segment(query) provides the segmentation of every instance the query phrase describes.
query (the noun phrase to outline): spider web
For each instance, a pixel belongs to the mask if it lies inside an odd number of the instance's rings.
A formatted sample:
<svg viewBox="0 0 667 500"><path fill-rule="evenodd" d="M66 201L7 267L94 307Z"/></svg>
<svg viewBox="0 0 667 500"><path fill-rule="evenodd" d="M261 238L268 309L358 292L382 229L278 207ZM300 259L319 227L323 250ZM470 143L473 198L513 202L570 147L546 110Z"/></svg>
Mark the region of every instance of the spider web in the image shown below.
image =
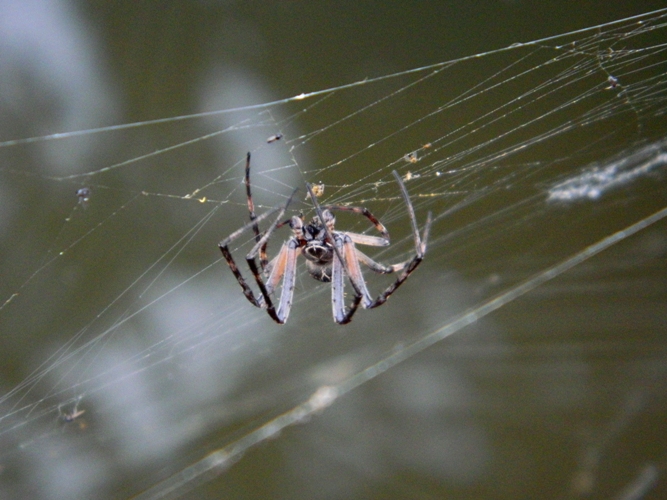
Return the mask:
<svg viewBox="0 0 667 500"><path fill-rule="evenodd" d="M363 495L365 483L399 498L415 492L388 478L399 469L426 494L493 495L499 483L509 499L546 483L566 497L654 490L666 458L664 445L646 453L644 437L631 466L610 461L611 450L635 429L653 428L664 406L664 333L666 109L665 10L604 25L271 101L245 88L253 104L238 106L233 94L247 75L215 75L201 88L202 113L50 135L30 134L0 143L2 188L14 211L30 210L32 222L26 227L7 221L0 303L3 377L0 413L0 491L14 497L38 491L43 498L102 496L152 498L177 497L196 488L197 496L231 494L278 455L286 457L270 472L300 483L245 486L255 494L298 491L301 497ZM285 202L295 186L301 187L288 211L313 216L303 183L322 184L321 203L368 207L390 230L392 245L367 251L377 261L390 264L408 260L414 251L409 219L392 171L402 175L422 228L429 210L435 216L424 263L382 308L357 312L351 325L339 327L331 319L330 286L310 280L301 262L293 308L287 326L278 326L245 299L215 244L248 221L243 176L246 150L252 153L253 196L258 214ZM539 474L531 486L499 481L518 465L565 443L569 466ZM230 247L248 282L254 286L243 258L255 242L250 230ZM338 213L336 229L375 234L366 218ZM377 295L395 278L364 271L370 290ZM282 229L270 240L269 251L273 256L290 231ZM351 464L331 482L326 479L342 462ZM508 440L518 440L531 450L517 450ZM547 430L555 435L548 444L540 442Z"/></svg>

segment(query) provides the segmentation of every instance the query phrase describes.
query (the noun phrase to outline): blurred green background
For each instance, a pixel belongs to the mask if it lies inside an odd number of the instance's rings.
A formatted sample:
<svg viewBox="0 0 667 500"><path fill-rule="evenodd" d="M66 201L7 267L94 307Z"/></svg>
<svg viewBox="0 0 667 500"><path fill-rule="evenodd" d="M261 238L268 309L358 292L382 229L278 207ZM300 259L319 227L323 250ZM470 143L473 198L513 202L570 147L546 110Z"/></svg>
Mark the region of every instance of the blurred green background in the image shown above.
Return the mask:
<svg viewBox="0 0 667 500"><path fill-rule="evenodd" d="M0 334L0 498L131 498L306 400L321 385L334 385L443 326L454 316L666 206L664 165L599 199L553 206L545 202L547 190L592 162L603 162L664 138L665 66L637 54L623 84L637 72L645 100L619 102L607 118L587 127L587 104L573 105L589 74L605 83L601 56L573 64L571 76L551 59L566 51L530 49L461 62L413 89L402 91L428 71L266 108L18 144L7 141L261 104L473 55L589 27L664 7L661 2L291 2L198 2L0 2L0 227L2 272ZM662 498L665 494L665 418L667 225L661 221L344 396L320 414L247 451L238 462L193 489L183 480L184 498ZM252 150L256 201L262 210L275 205L304 181L326 183L325 202L367 204L389 227L395 246L374 255L386 263L408 258L412 251L408 220L390 171L422 174L408 184L421 225L430 209L436 216L427 260L389 303L376 311L359 311L352 324L341 329L331 321L329 289L301 275L289 324L280 327L245 301L215 244L248 220L241 180L245 151ZM449 108L450 99L520 77L523 71L536 71L521 87L500 86L498 92L480 92L471 103ZM105 168L230 127L231 132L122 166ZM528 106L513 101L546 81L555 87ZM77 203L75 191L86 185L93 189L87 210ZM366 222L340 216L340 226L361 232ZM426 158L413 166L400 157L417 148ZM660 18L646 44L665 40ZM619 34L612 47L619 52L634 43ZM62 414L85 410L74 422L63 422ZM375 292L391 281L368 277ZM309 210L301 189L294 210ZM280 131L285 139L267 146L266 138ZM233 248L242 270L245 248ZM552 141L537 139L546 131L556 131ZM593 98L605 103L611 94L600 91ZM450 112L428 121L439 106ZM495 121L509 103L507 121ZM518 135L499 140L507 129Z"/></svg>

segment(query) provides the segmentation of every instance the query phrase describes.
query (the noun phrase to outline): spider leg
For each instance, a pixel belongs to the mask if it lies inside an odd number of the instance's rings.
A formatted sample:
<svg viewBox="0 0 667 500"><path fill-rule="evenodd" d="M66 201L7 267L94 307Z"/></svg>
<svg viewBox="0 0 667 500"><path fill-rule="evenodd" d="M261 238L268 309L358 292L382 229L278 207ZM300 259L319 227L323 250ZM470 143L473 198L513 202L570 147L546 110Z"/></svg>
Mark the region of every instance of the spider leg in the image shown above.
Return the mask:
<svg viewBox="0 0 667 500"><path fill-rule="evenodd" d="M391 242L387 239L382 237L378 237L369 235L351 232L344 231L340 231L340 232L348 235L352 240L355 244L359 244L378 247L384 246L388 246Z"/></svg>
<svg viewBox="0 0 667 500"><path fill-rule="evenodd" d="M416 255L409 261L403 264L398 264L402 271L398 278L367 307L369 309L377 307L385 303L388 298L393 294L419 265L422 261L426 251L426 247L431 224L432 224L432 216L431 212L428 213L426 222L421 238L420 236L413 207L402 179L396 171L392 171L400 187L402 195L406 204L412 227Z"/></svg>
<svg viewBox="0 0 667 500"><path fill-rule="evenodd" d="M357 256L357 252L354 243L349 236L345 235L343 237L343 255L347 266L348 276L354 287L356 290L358 288L361 292L363 303L362 305L366 308L370 306L373 302L364 280Z"/></svg>
<svg viewBox="0 0 667 500"><path fill-rule="evenodd" d="M400 187L402 195L406 204L413 232L413 236L417 253L423 255L425 253L426 241L432 220L430 212L429 212L426 225L424 231L424 239L423 243L420 239L419 231L413 206L406 188L400 175L395 170L392 172Z"/></svg>
<svg viewBox="0 0 667 500"><path fill-rule="evenodd" d="M219 243L219 247L231 270L243 290L243 292L247 299L254 305L261 308L262 306L255 297L252 291L241 274L229 250L228 245L237 238L244 232L254 226L253 225L280 210L280 214L278 218L282 217L287 205L275 207L264 213L251 222L245 225L230 235Z"/></svg>
<svg viewBox="0 0 667 500"><path fill-rule="evenodd" d="M266 259L266 254L264 254L264 258L267 262L263 267L262 272L264 276L270 276L271 272L277 261L278 256L274 257L270 262L267 257ZM290 224L292 217L288 218L288 219L278 223L273 230L278 229L286 225ZM264 244L260 249L260 258L261 260L261 252L266 250L268 240L266 240ZM263 263L260 260L260 265ZM268 291L271 293L271 290Z"/></svg>
<svg viewBox="0 0 667 500"><path fill-rule="evenodd" d="M268 272L268 277L265 282L265 286L268 294L271 295L278 285L284 274L286 257L287 257L287 249L286 244L283 244L280 249L279 253L268 263L267 267L264 271L264 276ZM265 304L263 295L258 295L257 300L262 308Z"/></svg>
<svg viewBox="0 0 667 500"><path fill-rule="evenodd" d="M276 314L282 323L286 322L290 312L293 300L293 295L295 287L296 278L297 260L300 250L297 240L293 238L282 246L285 250L284 271L284 275L281 294Z"/></svg>
<svg viewBox="0 0 667 500"><path fill-rule="evenodd" d="M332 293L332 307L334 320L341 325L349 323L357 309L363 297L361 293L356 293L352 303L348 311L345 311L344 290L345 267L342 259L334 258L332 264L332 275L331 279ZM335 244L334 248L337 248L339 254L344 253L344 239L338 236L335 240Z"/></svg>
<svg viewBox="0 0 667 500"><path fill-rule="evenodd" d="M266 304L267 313L278 323L282 324L285 321L278 316L270 296L271 291L267 287L263 281L260 269L257 267L256 258L257 254L265 247L269 238L278 225L280 220L284 213L286 206L280 211L278 216L260 239L246 256L247 263L253 275L262 295L263 300L255 299L259 308ZM293 240L289 240L283 247L290 244ZM280 275L275 281L279 281ZM282 273L283 271L279 269L278 272Z"/></svg>
<svg viewBox="0 0 667 500"><path fill-rule="evenodd" d="M272 318L277 322L281 324L285 323L291 309L296 278L297 258L300 252L300 249L296 240L292 238L282 245L281 249L278 255L272 262L273 266L269 277L264 285L267 295L271 294L277 287L281 280L283 280L282 290L277 309L272 313L273 305L269 299L268 303L272 305L267 307L267 311ZM267 303L264 295L260 295L257 299L262 308ZM254 268L258 271L255 264Z"/></svg>
<svg viewBox="0 0 667 500"><path fill-rule="evenodd" d="M258 242L261 238L258 223L251 192L250 173L250 164L251 154L249 151L246 158L245 175L244 182L246 187L247 203L250 219L253 224L252 226L256 241ZM268 260L266 253L267 241L260 250L260 264L263 270L265 270Z"/></svg>
<svg viewBox="0 0 667 500"><path fill-rule="evenodd" d="M381 238L373 237L365 237L365 235L356 235L363 238L367 238L378 241L382 241L382 243L365 243L361 241L357 241L358 243L365 244L369 244L373 246L386 246L390 244L390 239L389 234L384 225L365 207L353 207L334 205L326 206L325 209L351 212L365 216L376 228L380 232L382 236Z"/></svg>
<svg viewBox="0 0 667 500"><path fill-rule="evenodd" d="M259 227L256 220L257 218L254 208L254 203L252 199L250 177L250 164L251 154L249 151L246 158L245 175L244 182L246 187L247 203L249 214L250 219L253 223L252 227L257 242L261 237Z"/></svg>
<svg viewBox="0 0 667 500"><path fill-rule="evenodd" d="M277 256L270 261L265 270L265 276L268 272L268 277L265 282L267 289L270 295L276 288L281 278L281 273L284 273L285 260L286 256L286 249L284 244L280 250Z"/></svg>
<svg viewBox="0 0 667 500"><path fill-rule="evenodd" d="M273 288L269 291L265 285L260 272L255 261L256 256L260 252L262 248L266 248L266 244L269 238L276 227L285 224L279 222L283 216L296 191L295 190L284 205L276 207L262 214L230 235L219 243L219 247L229 266L241 287L246 298L255 306L261 308L266 307L269 315L278 323L285 323L276 313L272 302L269 296ZM241 274L229 250L228 245L234 240L247 230L254 227L257 223L276 212L279 212L273 223L259 239L246 257L246 260L261 291L261 298L256 297ZM269 282L274 287L283 275L280 275L272 281L270 277Z"/></svg>
<svg viewBox="0 0 667 500"><path fill-rule="evenodd" d="M419 249L416 256L406 263L397 265L398 266L404 266L403 271L393 284L392 284L382 293L378 297L372 304L366 308L371 309L377 307L385 303L389 296L391 296L419 265L422 261L425 253L428 235L432 221L431 213L429 212L427 217L427 221L424 229L422 238L419 242Z"/></svg>
<svg viewBox="0 0 667 500"><path fill-rule="evenodd" d="M379 274L388 274L400 271L404 269L410 261L398 264L388 266L377 262L362 252L358 249L356 249L357 260L365 265L370 269L375 272Z"/></svg>

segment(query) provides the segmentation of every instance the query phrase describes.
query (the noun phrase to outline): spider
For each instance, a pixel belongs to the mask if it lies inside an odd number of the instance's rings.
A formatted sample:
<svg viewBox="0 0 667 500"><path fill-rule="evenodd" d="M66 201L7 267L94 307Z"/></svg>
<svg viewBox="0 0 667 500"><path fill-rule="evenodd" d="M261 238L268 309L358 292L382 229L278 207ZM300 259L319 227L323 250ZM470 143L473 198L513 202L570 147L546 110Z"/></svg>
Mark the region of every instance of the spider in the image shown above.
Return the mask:
<svg viewBox="0 0 667 500"><path fill-rule="evenodd" d="M315 280L331 283L333 318L338 325L349 323L360 304L367 309L378 307L387 300L421 263L425 255L427 240L432 218L429 211L423 232L420 236L412 204L401 177L393 171L408 210L411 223L415 248L415 256L405 262L389 265L378 263L357 249L355 244L380 247L390 245L389 233L381 222L366 208L330 205L321 208L310 184L305 184L317 214L308 224L301 215L281 221L293 197L295 190L285 204L274 208L259 216L255 214L250 181L250 156L248 152L245 169L245 182L250 222L231 234L219 243L219 247L247 299L256 307L266 309L270 317L279 324L285 323L291 310L296 274L298 256L303 255L309 273ZM260 290L261 295L255 295L241 274L227 246L251 227L254 233L256 243L245 258ZM346 211L365 216L375 227L381 236L373 236L334 229L336 219L331 211ZM371 298L361 271L360 262L378 274L401 273L376 299ZM289 224L293 234L281 247L276 257L269 261L266 251L269 239L275 230ZM344 301L344 279L347 275L355 294L351 304L347 310ZM259 222L277 212L277 217L263 234L259 229ZM271 297L282 279L282 289L277 308ZM256 260L259 254L259 268Z"/></svg>

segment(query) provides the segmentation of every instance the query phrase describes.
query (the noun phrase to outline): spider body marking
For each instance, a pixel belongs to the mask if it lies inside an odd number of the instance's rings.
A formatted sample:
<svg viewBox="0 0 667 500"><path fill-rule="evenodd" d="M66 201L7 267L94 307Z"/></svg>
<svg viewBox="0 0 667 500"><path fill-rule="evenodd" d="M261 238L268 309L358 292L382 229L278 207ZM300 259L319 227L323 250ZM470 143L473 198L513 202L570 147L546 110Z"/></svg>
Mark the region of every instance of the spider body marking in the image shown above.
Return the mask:
<svg viewBox="0 0 667 500"><path fill-rule="evenodd" d="M273 320L283 325L286 321L292 305L296 276L297 259L300 254L304 257L309 274L318 281L331 283L333 318L339 324L348 324L359 306L369 309L382 305L420 264L424 256L432 218L429 211L423 232L420 236L410 198L400 176L393 172L407 207L411 222L416 255L403 263L388 266L375 261L357 249L355 244L374 246L386 246L390 244L389 234L383 224L366 208L330 205L321 208L311 186L306 184L312 202L317 214L307 225L302 216L295 216L280 222L293 197L294 192L284 205L276 207L259 216L255 214L250 181L250 153L248 153L245 170L245 182L250 222L231 234L219 243L219 248L247 298L255 307L264 308ZM229 244L251 227L254 233L256 243L245 258L261 293L256 296L241 274L228 248ZM382 236L376 236L336 230L334 210L351 212L366 217L375 227ZM361 271L360 262L378 274L401 273L375 300L370 296ZM269 261L266 252L268 241L275 230L288 224L293 234L282 246L276 257ZM346 276L355 292L351 305L346 309L344 301L344 286ZM278 211L278 216L263 234L259 229L259 222ZM282 291L276 308L271 296L282 280ZM259 267L256 259L259 255Z"/></svg>

